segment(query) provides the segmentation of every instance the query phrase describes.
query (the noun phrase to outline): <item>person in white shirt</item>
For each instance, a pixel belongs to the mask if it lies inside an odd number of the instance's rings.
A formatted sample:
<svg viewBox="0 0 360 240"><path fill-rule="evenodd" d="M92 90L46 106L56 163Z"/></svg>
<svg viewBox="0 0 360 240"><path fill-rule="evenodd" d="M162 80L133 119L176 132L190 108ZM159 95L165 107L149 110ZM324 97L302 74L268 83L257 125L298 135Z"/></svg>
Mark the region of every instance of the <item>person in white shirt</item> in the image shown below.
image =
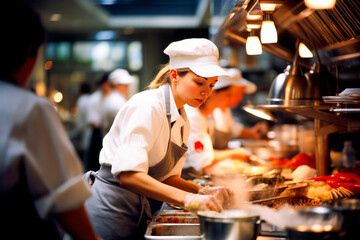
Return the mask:
<svg viewBox="0 0 360 240"><path fill-rule="evenodd" d="M113 89L108 96L104 101L102 126L103 135L105 136L108 132L118 112L125 103L126 103L129 91L129 86L135 83L135 78L129 74L127 70L118 68L120 69L116 69L109 74L109 82Z"/></svg>
<svg viewBox="0 0 360 240"><path fill-rule="evenodd" d="M0 196L0 210L2 219L1 230L2 238L17 239L63 239L64 230L74 239L92 240L97 239L84 205L85 200L91 195L90 189L82 178L83 174L82 166L66 133L59 116L51 102L25 89L38 57L38 50L45 40L45 31L36 12L19 1L13 0L9 1L5 0L1 2L0 15L0 27L3 35L0 40L0 50L1 54L0 65Z"/></svg>
<svg viewBox="0 0 360 240"><path fill-rule="evenodd" d="M186 111L190 122L191 130L188 142L187 158L183 168L183 178L188 179L192 179L196 176L205 174L209 174L210 169L219 162L229 159L234 159L241 160L246 159L250 156L250 152L243 148L226 149L222 150L214 149L212 136L213 126L213 121L209 118L215 109L218 108L222 110L226 108L231 101L233 89L233 85L225 85L220 81L215 85L214 90L204 104L197 108L186 106Z"/></svg>
<svg viewBox="0 0 360 240"><path fill-rule="evenodd" d="M224 109L217 108L213 111L212 116L213 121L214 119L214 129L212 132L213 145L215 149L224 149L228 148L228 142L233 139L243 138L248 139L260 139L264 137L264 132L267 128L267 124L263 122L256 123L254 126L250 127L245 126L241 123L236 120L235 119L231 111L231 108L235 108L242 101L244 94L252 94L257 91L257 86L253 83L243 78L240 70L236 68L232 68L228 69L225 69L230 76L219 76L219 85L216 87L225 87L231 85L233 92L231 99L228 104Z"/></svg>
<svg viewBox="0 0 360 240"><path fill-rule="evenodd" d="M112 90L111 86L108 80L109 73L104 73L98 82L99 89L92 93L89 100L88 115L87 113L89 125L91 129L90 141L88 145L88 149L86 150L85 157L85 170L97 170L99 167L99 162L98 160L100 151L102 147L102 142L104 135L102 131L101 125L103 121L104 115L104 104L105 100L109 95Z"/></svg>
<svg viewBox="0 0 360 240"><path fill-rule="evenodd" d="M94 182L92 186L93 196L85 203L97 234L105 239L143 239L147 225L146 221L151 219L150 207L146 198L152 198L156 200L178 205L192 211L205 210L221 211L223 203L229 200L231 195L231 190L225 187L205 187L183 180L180 176L186 156L187 144L190 128L186 113L183 106L187 104L193 107L198 107L204 102L211 92L219 75L226 74L218 62L218 50L214 43L206 39L200 38L191 38L171 43L163 52L170 57L170 63L162 68L150 85L150 89L136 94L129 99L118 113L109 132L105 137L100 155L100 162L101 166L98 172L88 172L84 177Z"/></svg>
<svg viewBox="0 0 360 240"><path fill-rule="evenodd" d="M79 156L85 165L85 153L88 148L88 145L90 141L91 131L88 120L88 112L91 93L91 89L89 84L87 82L83 82L80 86L79 92L79 96L76 102L76 107L77 113L75 119L75 124L74 128L69 133L70 138Z"/></svg>

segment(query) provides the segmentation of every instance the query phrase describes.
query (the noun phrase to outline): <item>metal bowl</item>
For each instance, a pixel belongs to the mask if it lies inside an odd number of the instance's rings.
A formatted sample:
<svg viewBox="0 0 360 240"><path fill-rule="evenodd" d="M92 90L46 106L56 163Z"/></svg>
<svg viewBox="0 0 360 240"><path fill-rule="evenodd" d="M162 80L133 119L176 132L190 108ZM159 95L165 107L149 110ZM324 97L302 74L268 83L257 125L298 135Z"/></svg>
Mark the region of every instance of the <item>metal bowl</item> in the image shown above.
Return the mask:
<svg viewBox="0 0 360 240"><path fill-rule="evenodd" d="M240 210L224 210L223 212L219 213L211 211L203 211L197 212L200 220L200 227L201 233L205 239L210 240L216 240L220 239L225 240L252 240L256 239L260 232L260 225L261 223L259 215L249 215L246 211Z"/></svg>

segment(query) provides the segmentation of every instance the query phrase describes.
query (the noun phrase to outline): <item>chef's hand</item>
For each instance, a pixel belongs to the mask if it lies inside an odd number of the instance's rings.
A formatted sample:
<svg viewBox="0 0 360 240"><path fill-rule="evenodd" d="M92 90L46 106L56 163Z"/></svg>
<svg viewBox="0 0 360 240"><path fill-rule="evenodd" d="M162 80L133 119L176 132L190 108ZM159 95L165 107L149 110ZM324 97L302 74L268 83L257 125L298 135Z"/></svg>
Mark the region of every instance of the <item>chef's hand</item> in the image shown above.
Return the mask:
<svg viewBox="0 0 360 240"><path fill-rule="evenodd" d="M230 188L223 186L210 187L208 186L201 189L200 189L198 193L204 195L213 195L223 203L229 202L231 198L234 194L233 190L230 189Z"/></svg>
<svg viewBox="0 0 360 240"><path fill-rule="evenodd" d="M220 212L223 210L221 201L214 196L212 195L202 195L198 194L188 193L186 196L184 206L186 210L194 212L201 211L215 211Z"/></svg>

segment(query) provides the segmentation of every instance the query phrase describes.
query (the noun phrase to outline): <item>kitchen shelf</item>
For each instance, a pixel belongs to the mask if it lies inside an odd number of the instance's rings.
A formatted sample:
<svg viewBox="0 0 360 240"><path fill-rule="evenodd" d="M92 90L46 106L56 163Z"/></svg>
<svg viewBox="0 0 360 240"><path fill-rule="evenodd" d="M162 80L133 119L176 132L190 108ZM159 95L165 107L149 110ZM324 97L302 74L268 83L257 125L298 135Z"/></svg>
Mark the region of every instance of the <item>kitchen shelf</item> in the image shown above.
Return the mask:
<svg viewBox="0 0 360 240"><path fill-rule="evenodd" d="M308 118L321 120L345 128L349 131L353 131L360 130L360 121L354 120L350 118L337 115L331 112L331 107L325 104L309 106L310 105L302 105L294 106L263 104L265 105L261 105L251 106L254 108L270 111L283 111L301 115Z"/></svg>

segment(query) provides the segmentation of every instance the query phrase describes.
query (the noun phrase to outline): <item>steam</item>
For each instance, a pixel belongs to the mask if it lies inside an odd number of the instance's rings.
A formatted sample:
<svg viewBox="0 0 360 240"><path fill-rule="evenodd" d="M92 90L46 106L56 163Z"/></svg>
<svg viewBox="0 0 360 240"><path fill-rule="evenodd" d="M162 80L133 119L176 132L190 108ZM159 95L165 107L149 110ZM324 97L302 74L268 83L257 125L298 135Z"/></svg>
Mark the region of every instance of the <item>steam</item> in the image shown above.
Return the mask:
<svg viewBox="0 0 360 240"><path fill-rule="evenodd" d="M212 181L213 185L220 186L225 186L229 188L234 192L234 196L232 198L231 202L228 202L225 206L226 209L246 209L250 199L249 192L252 186L248 182L247 184L246 179L242 174L232 173L230 174L225 174L213 175L212 177Z"/></svg>
<svg viewBox="0 0 360 240"><path fill-rule="evenodd" d="M319 212L318 214L314 213L310 214L306 214L306 212L299 211L299 208L295 208L288 205L285 205L277 210L265 206L257 205L252 205L248 207L252 214L259 215L261 219L265 220L268 223L273 225L284 229L290 227L307 227L313 230L321 229L325 229L330 226L337 226L341 225L342 221L341 215L333 214L328 214ZM318 207L319 211L326 208Z"/></svg>

